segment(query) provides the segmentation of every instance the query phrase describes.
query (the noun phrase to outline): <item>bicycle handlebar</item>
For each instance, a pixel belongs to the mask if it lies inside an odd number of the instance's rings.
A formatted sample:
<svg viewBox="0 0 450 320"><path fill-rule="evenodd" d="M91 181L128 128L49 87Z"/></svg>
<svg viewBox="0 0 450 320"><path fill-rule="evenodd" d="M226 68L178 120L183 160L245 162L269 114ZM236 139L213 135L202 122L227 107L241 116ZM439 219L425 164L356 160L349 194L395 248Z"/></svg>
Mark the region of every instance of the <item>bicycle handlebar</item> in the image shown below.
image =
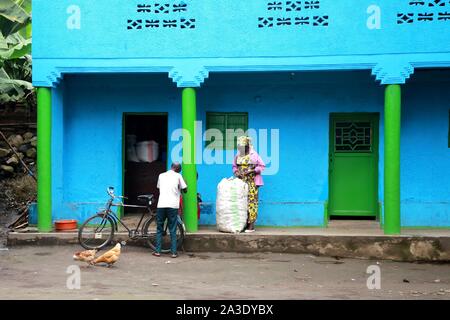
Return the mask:
<svg viewBox="0 0 450 320"><path fill-rule="evenodd" d="M107 192L112 198L116 197L114 195L114 187L109 187L107 188Z"/></svg>
<svg viewBox="0 0 450 320"><path fill-rule="evenodd" d="M112 199L119 198L124 199L128 199L127 197L121 196L116 196L114 193L114 187L108 187L107 189L107 193L109 194Z"/></svg>
<svg viewBox="0 0 450 320"><path fill-rule="evenodd" d="M107 205L109 209L110 205L111 206L134 207L138 208L145 208L145 206L139 206L129 205L125 205L123 201L119 199L119 203L114 203L113 200L117 198L120 199L128 199L127 197L121 196L116 196L114 193L114 187L108 187L106 191L111 198ZM150 202L147 207L149 208L152 202Z"/></svg>

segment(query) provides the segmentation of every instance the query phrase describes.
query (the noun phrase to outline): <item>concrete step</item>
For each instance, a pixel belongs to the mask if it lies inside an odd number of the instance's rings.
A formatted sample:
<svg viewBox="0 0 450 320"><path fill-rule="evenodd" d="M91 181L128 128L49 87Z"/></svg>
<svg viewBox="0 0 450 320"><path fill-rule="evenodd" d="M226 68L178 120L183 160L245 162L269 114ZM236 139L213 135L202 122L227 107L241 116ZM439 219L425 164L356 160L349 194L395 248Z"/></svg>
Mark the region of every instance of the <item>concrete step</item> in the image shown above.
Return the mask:
<svg viewBox="0 0 450 320"><path fill-rule="evenodd" d="M209 230L202 230L197 233L187 234L184 243L184 250L190 252L233 252L250 253L261 252L310 254L323 256L403 261L450 262L450 235L406 235L394 236L353 234L349 235L341 234L313 234L323 232L310 230L309 234L297 234L291 230L279 230L273 229L269 231L261 231L253 233L230 234ZM10 247L22 245L62 245L78 243L76 232L55 232L47 233L25 232L10 232L6 243ZM128 233L116 233L113 242L125 241L130 245L146 245L143 240L138 241L128 240Z"/></svg>

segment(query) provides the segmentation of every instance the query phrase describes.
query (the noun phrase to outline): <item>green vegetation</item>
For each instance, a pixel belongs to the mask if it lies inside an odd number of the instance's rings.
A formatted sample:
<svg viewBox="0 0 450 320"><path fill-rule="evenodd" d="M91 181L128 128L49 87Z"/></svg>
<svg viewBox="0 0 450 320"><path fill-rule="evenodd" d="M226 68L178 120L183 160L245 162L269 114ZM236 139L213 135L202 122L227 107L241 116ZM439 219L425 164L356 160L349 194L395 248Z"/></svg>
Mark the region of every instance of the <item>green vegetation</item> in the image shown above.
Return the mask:
<svg viewBox="0 0 450 320"><path fill-rule="evenodd" d="M14 103L21 103L28 104L33 102L35 98L34 90L31 83L31 72L32 68L31 49L31 0L0 0L0 104Z"/></svg>

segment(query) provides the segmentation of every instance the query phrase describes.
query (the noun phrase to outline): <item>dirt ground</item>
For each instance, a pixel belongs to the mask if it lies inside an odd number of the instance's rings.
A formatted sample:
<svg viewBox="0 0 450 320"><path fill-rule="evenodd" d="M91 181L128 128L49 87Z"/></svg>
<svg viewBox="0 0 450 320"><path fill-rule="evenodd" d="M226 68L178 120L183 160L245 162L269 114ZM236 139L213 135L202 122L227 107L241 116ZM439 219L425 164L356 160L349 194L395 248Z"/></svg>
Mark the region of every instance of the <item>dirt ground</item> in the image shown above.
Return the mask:
<svg viewBox="0 0 450 320"><path fill-rule="evenodd" d="M311 255L262 253L258 254L214 253L182 253L176 260L164 255L159 258L151 256L149 249L127 246L123 247L120 259L112 268L100 266L88 266L72 259L73 252L80 250L78 246L41 247L33 246L0 249L0 299L223 299L227 300L236 299L450 299L450 264L423 264L316 257ZM381 289L368 290L367 285L369 275L366 271L369 265L379 266L381 273ZM80 266L80 289L67 289L67 279L73 275L66 272L71 265Z"/></svg>

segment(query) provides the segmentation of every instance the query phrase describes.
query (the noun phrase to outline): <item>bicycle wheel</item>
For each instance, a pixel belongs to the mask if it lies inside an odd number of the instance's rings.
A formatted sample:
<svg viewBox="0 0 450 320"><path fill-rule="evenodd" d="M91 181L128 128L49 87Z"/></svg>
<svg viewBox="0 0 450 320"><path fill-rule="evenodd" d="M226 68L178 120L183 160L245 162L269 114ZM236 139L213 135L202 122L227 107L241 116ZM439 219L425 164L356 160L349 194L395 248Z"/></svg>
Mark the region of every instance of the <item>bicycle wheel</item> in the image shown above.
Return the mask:
<svg viewBox="0 0 450 320"><path fill-rule="evenodd" d="M152 216L144 223L143 230L143 234L147 239L147 243L152 250L156 250L156 229L157 231L156 217ZM164 226L161 247L161 253L169 253L171 250L171 244L170 233L168 229L168 222L166 219ZM177 225L177 233L176 231L177 239L177 249L180 249L184 240L184 229L181 223L178 220Z"/></svg>
<svg viewBox="0 0 450 320"><path fill-rule="evenodd" d="M80 244L83 248L91 250L94 249L100 250L109 244L113 237L114 233L115 224L112 218L106 215L102 214L96 214L85 221L80 228L78 234L78 239Z"/></svg>

